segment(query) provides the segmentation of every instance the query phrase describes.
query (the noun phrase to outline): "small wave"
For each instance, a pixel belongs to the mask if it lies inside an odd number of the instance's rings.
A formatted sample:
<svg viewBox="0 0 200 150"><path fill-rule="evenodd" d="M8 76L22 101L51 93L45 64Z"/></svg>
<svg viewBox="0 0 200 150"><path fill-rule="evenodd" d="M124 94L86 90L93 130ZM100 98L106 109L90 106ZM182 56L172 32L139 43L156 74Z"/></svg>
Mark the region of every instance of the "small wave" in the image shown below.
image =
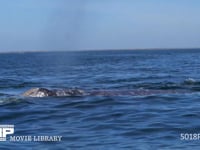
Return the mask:
<svg viewBox="0 0 200 150"><path fill-rule="evenodd" d="M0 95L1 97L6 96L8 96L8 94L2 93L0 93Z"/></svg>
<svg viewBox="0 0 200 150"><path fill-rule="evenodd" d="M5 105L12 104L16 104L24 102L29 102L24 99L19 97L3 97L1 98L0 99L0 106Z"/></svg>
<svg viewBox="0 0 200 150"><path fill-rule="evenodd" d="M195 88L195 91L199 91L200 87L200 80L197 80L192 78L188 78L184 80L179 82L171 82L167 81L163 82L154 82L140 83L136 85L129 85L129 89L132 88L141 88L145 89L162 90L186 90L193 91ZM125 88L124 86L123 88Z"/></svg>
<svg viewBox="0 0 200 150"><path fill-rule="evenodd" d="M32 86L40 85L39 84L38 82L30 81L22 81L18 79L0 79L0 89L8 88L12 87L13 88L21 88L29 86L33 87Z"/></svg>
<svg viewBox="0 0 200 150"><path fill-rule="evenodd" d="M183 82L186 84L196 84L200 83L200 82L192 78L188 78Z"/></svg>

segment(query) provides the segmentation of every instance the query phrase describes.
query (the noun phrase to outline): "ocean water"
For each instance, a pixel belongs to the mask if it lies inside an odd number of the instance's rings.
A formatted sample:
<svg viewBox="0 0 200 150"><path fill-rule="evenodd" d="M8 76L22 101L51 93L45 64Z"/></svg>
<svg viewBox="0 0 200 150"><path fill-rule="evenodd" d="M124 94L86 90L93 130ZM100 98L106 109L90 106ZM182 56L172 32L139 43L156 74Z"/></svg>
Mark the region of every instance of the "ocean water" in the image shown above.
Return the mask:
<svg viewBox="0 0 200 150"><path fill-rule="evenodd" d="M200 139L188 139L188 134L200 134L200 81L199 77L200 73L200 50L189 50L173 50L109 51L58 52L13 53L0 54L0 125L7 124L15 125L15 132L12 136L21 136L25 135L36 136L44 135L49 136L62 136L62 141L58 142L34 141L20 141L16 142L10 141L0 142L0 150L17 148L18 149L40 149L44 150L48 149L52 150L61 149L126 149L143 150L160 149L164 150L173 149L200 149ZM22 97L21 94L27 90L34 87L59 88L78 88L86 90L138 90L136 89L186 91L183 93L161 93L150 95L99 96L85 96L32 98ZM186 139L182 141L181 136L182 134Z"/></svg>

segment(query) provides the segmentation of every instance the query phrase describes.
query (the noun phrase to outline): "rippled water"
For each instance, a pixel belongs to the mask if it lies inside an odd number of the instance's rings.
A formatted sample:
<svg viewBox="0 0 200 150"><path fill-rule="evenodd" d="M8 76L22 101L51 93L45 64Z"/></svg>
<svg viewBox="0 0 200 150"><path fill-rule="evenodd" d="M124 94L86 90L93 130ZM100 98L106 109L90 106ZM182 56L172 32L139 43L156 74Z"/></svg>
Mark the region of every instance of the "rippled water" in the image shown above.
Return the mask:
<svg viewBox="0 0 200 150"><path fill-rule="evenodd" d="M12 142L8 141L0 143L0 149L10 149L17 146L18 149L114 149L192 149L198 149L200 140L180 140L180 133L200 133L200 92L200 81L199 77L200 71L200 51L196 50L153 50L149 51L113 51L69 52L21 53L0 54L0 124L15 124L15 136L26 135L63 135L62 142ZM93 96L73 97L25 98L19 95L32 87L63 88L79 88L87 90L133 90L138 89L161 90L183 90L187 92L177 94L161 93L151 95L137 96Z"/></svg>

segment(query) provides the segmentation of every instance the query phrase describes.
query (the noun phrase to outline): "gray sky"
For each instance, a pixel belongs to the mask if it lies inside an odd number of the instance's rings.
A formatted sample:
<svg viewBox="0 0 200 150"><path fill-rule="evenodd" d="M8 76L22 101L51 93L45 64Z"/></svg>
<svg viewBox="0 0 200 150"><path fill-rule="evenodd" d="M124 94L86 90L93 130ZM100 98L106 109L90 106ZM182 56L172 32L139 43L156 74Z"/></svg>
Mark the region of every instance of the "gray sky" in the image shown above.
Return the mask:
<svg viewBox="0 0 200 150"><path fill-rule="evenodd" d="M0 0L0 17L1 21L0 30L0 51L17 51L50 50L83 50L88 49L92 50L99 49L125 49L148 48L195 48L200 47L200 21L199 17L200 11L200 0L16 0Z"/></svg>

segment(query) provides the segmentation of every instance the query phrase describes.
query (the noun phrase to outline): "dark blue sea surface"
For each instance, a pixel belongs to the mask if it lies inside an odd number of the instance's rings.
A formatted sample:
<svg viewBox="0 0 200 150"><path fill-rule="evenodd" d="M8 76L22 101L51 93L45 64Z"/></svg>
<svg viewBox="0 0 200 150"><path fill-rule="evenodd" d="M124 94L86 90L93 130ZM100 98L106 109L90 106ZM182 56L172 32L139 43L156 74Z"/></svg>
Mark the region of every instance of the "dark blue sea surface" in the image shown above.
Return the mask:
<svg viewBox="0 0 200 150"><path fill-rule="evenodd" d="M15 125L15 136L29 135L33 136L44 135L59 135L63 137L61 142L12 142L8 140L5 142L0 142L0 149L40 149L44 150L49 149L53 150L60 149L89 149L93 150L98 149L124 149L145 150L160 149L164 150L173 149L200 149L200 140L181 140L181 133L200 134L200 50L189 50L167 50L101 51L63 52L45 52L23 53L12 53L0 54L0 124L11 124ZM150 95L144 95L104 96L83 96L61 97L29 98L20 95L27 90L34 87L59 88L78 88L89 91L92 90L135 90L139 89L185 91L182 93L161 93Z"/></svg>

